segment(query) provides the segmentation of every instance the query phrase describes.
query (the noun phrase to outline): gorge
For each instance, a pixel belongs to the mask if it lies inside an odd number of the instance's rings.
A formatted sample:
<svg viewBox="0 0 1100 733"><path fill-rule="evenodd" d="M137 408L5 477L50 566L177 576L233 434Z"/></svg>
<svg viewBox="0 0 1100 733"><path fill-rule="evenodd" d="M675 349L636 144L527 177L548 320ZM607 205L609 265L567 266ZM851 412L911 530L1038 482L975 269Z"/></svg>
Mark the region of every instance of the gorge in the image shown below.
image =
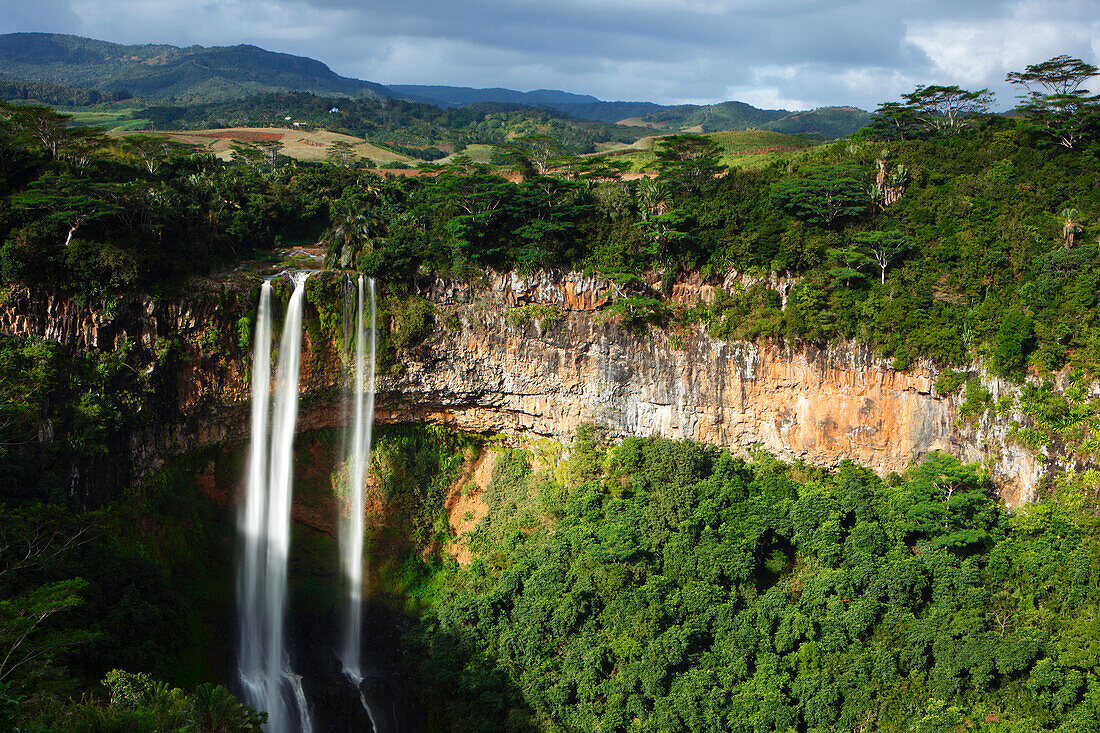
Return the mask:
<svg viewBox="0 0 1100 733"><path fill-rule="evenodd" d="M699 733L1085 733L1100 720L1100 133L1100 101L1080 87L1100 69L1065 54L1008 75L1031 95L1013 114L989 113L989 91L923 85L878 109L867 128L832 142L802 139L689 115L625 126L565 119L550 111L489 104L446 110L395 100L340 100L286 93L171 109L128 107L75 112L0 101L0 728L56 733L292 733L319 731ZM20 90L76 100L80 89L30 82ZM181 130L135 134L146 114ZM102 111L121 125L114 133L95 130Z"/></svg>
<svg viewBox="0 0 1100 733"><path fill-rule="evenodd" d="M526 277L492 272L477 285L442 280L426 283L418 292L433 312L412 345L390 353L389 367L379 377L375 419L380 423L429 423L524 443L546 439L567 444L581 423L596 423L613 438L631 435L685 438L722 446L744 455L758 447L785 459L832 467L847 459L885 473L902 471L915 459L937 449L987 465L1005 503L1012 507L1033 499L1047 467L1074 463L1054 446L1048 458L1011 441L1009 421L1028 421L1027 416L986 414L976 421L959 420L960 397L936 392L937 370L921 363L900 371L858 344L780 346L723 342L697 327L674 332L634 333L600 314L612 291L608 281L572 273L541 271ZM247 370L236 335L254 302L252 281L239 275L219 283L206 281L184 299L165 300L137 297L118 301L113 314L60 297L15 291L0 312L0 329L7 333L53 339L72 349L110 350L122 343L133 344L135 363L168 386L177 418L168 424L144 425L133 434L119 470L134 479L148 474L173 454L222 441L239 444L247 440ZM300 430L341 425L338 389L341 377L334 345L321 329L322 313L335 307L337 282L317 274L308 289ZM694 280L674 285L671 298L686 305L708 297L716 285ZM85 486L78 471L71 491L93 504L109 489ZM175 335L180 354L157 364L156 344ZM1002 380L984 378L996 397L1013 388Z"/></svg>
<svg viewBox="0 0 1100 733"><path fill-rule="evenodd" d="M884 487L934 471L956 475L937 451L983 460L1006 504L1032 501L1048 467L1073 460L1050 449L1046 462L1014 441L1010 421L1029 417L990 409L973 421L965 416L962 395L938 392L943 375L926 363L900 371L857 344L786 346L724 341L700 326L637 330L604 310L616 287L608 280L572 272L495 273L470 281L430 279L404 295L382 289L373 315L370 280L357 280L352 297L343 271L318 271L294 284L274 266L194 281L183 295L81 302L26 290L12 291L0 314L0 327L16 334L56 340L68 351L121 355L134 409L129 431L114 453L72 465L67 489L75 502L94 507L124 491L131 502L171 475L180 493L150 515L163 517L176 502L213 501L227 514L247 475L276 490L259 534L276 541L274 549L245 545L256 561L256 603L243 602L239 674L249 702L268 711L271 730L310 730L341 730L432 729L438 716L468 723L485 718L481 709L422 707L421 700L497 694L516 716L528 708L500 670L465 669L458 693L440 686L431 665L455 658L467 666L481 658L430 616L412 628L400 607L433 597L423 558L443 577L484 573L486 538L512 542L533 529L507 491L539 501L527 455L544 475L584 471L593 433L622 447L610 449L610 487L618 486L614 466L642 448L658 466L664 451L689 451L670 465L711 465L717 476L729 453L705 445L637 440L653 435L698 440L750 457L752 481L766 487L773 455L793 462L792 475L813 477L815 466L833 468L842 486L864 463L887 475ZM362 515L372 567L355 586L354 540L337 555L338 518L359 501L352 490L365 463L365 442L372 381L376 382L375 418L383 433ZM301 336L298 419L288 419L289 395L275 396L269 449L262 428L270 358L261 345L281 338L280 361L297 353ZM692 277L672 282L667 299L686 308L745 284L733 274L724 280ZM518 593L514 622L525 629L522 594L542 571L520 559L498 582ZM767 529L753 583L780 588L770 568L790 550ZM981 514L942 528L962 544L987 535ZM536 511L572 527L576 503L555 499ZM606 510L677 485L671 477L611 500ZM598 532L635 531L639 519L607 513ZM643 539L611 540L607 550L632 558ZM626 588L610 581L600 593L609 612ZM548 572L572 551L562 547L543 560ZM285 502L290 461L294 463L295 505ZM676 499L669 511L692 511L690 494ZM625 651L633 670L657 663ZM980 375L991 391L1021 389ZM363 622L359 662L354 659L356 619ZM883 501L864 497L854 511L866 512ZM922 564L924 551L917 542L904 554ZM967 507L982 493L971 488L958 496ZM929 507L948 506L938 493L935 478ZM216 637L204 654L226 659ZM703 573L735 573L724 560ZM217 586L231 580L214 571L204 582ZM448 614L452 595L430 600ZM249 461L234 463L252 437ZM785 520L759 518L761 528ZM820 501L807 485L805 501ZM335 465L344 444L345 467ZM353 591L368 588L368 603ZM440 506L449 524L440 530Z"/></svg>

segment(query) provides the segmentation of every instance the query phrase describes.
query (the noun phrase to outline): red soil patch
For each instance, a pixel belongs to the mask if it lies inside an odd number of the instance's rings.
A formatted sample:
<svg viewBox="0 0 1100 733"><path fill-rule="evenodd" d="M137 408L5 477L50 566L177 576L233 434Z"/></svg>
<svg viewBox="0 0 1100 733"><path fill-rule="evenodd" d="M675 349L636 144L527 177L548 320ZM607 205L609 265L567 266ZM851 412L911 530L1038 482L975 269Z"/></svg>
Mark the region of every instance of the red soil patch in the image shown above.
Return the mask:
<svg viewBox="0 0 1100 733"><path fill-rule="evenodd" d="M488 507L481 499L482 493L490 481L495 464L496 453L490 450L480 449L473 459L465 464L461 473L451 487L445 502L449 525L455 538L445 549L463 566L467 565L472 558L466 535L473 530L488 511Z"/></svg>
<svg viewBox="0 0 1100 733"><path fill-rule="evenodd" d="M801 148L794 146L778 145L774 146L752 149L732 151L736 155L761 155L773 152L795 152L801 149Z"/></svg>
<svg viewBox="0 0 1100 733"><path fill-rule="evenodd" d="M435 170L426 170L413 168L403 169L379 168L371 168L365 170L384 176L390 175L402 177L433 176L437 176L443 171Z"/></svg>

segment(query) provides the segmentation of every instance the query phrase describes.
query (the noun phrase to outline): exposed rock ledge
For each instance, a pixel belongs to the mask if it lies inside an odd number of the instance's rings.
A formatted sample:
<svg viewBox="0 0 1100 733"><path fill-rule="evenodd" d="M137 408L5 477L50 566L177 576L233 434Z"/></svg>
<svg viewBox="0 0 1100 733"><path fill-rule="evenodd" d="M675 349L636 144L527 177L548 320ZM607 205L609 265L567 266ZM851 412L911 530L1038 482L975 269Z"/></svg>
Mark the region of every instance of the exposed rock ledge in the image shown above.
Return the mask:
<svg viewBox="0 0 1100 733"><path fill-rule="evenodd" d="M898 372L861 345L847 344L823 349L722 342L697 328L672 336L659 330L637 335L620 327L597 311L613 293L609 282L575 273L540 272L529 277L491 272L478 286L439 279L421 291L436 304L436 325L424 341L398 354L396 375L380 379L376 418L380 422L428 422L476 432L569 442L581 422L598 423L614 437L660 435L714 443L744 454L757 445L785 459L832 467L847 458L883 473L904 470L912 460L937 449L988 465L1010 507L1033 499L1044 470L1057 456L1042 461L1007 440L1009 416L977 427L958 427L955 399L934 393L935 372L927 365ZM116 307L113 317L54 296L15 290L0 311L0 331L53 338L72 348L111 348L122 335L152 354L158 339L179 338L190 353L173 363L168 380L177 414L152 420L131 439L131 473L138 476L159 465L165 456L200 445L246 439L248 389L234 325L248 303L250 284L209 283L172 303L137 297ZM309 343L309 357L303 363L301 429L334 426L343 418L336 395L341 372L331 344ZM674 285L672 298L685 302L710 297L715 285L687 280ZM542 321L516 318L516 308L537 303L555 307ZM986 382L996 393L1009 387L990 379ZM220 341L210 348L211 325Z"/></svg>

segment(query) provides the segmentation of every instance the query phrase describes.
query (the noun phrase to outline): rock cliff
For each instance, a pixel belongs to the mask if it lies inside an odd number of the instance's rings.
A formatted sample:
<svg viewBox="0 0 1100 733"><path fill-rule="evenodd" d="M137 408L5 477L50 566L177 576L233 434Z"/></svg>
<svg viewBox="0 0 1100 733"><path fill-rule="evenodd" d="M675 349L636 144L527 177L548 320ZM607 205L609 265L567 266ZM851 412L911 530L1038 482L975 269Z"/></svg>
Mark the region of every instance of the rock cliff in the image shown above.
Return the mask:
<svg viewBox="0 0 1100 733"><path fill-rule="evenodd" d="M394 354L395 367L380 379L376 418L380 422L427 422L479 433L501 433L519 442L542 438L568 443L580 423L597 423L612 437L659 435L714 443L742 454L758 446L783 458L828 467L849 459L884 473L904 470L911 461L933 450L945 450L969 461L984 461L1010 507L1034 498L1045 468L1060 456L1040 457L1008 440L1008 419L990 415L969 426L959 422L956 398L935 393L935 371L928 363L900 372L858 344L784 346L726 342L710 337L700 325L672 333L656 329L637 334L604 315L600 308L615 296L613 283L575 273L539 272L525 278L513 273L490 273L478 284L439 280L423 285L419 294L434 303L434 323L421 341ZM135 368L157 376L159 402L171 408L150 412L129 437L129 465L116 479L123 482L157 468L165 457L208 443L246 440L248 389L246 355L239 342L253 302L255 277L241 275L219 282L205 281L174 298L135 297L111 304L81 304L49 293L12 290L0 311L0 332L55 339L70 349L113 349L123 342L134 345ZM307 327L300 430L332 426L341 422L339 349L321 329ZM717 284L688 280L673 284L671 298L686 303L711 297ZM311 297L315 304L341 286L332 274L317 277ZM994 391L1012 387L987 379ZM790 283L770 283L784 295Z"/></svg>

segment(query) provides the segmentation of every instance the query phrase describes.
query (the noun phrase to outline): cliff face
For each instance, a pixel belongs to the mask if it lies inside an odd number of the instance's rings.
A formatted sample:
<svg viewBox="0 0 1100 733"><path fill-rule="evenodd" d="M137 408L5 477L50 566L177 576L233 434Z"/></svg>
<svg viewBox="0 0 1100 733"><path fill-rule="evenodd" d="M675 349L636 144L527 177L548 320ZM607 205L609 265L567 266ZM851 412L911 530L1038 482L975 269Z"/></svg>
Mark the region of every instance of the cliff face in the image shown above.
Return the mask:
<svg viewBox="0 0 1100 733"><path fill-rule="evenodd" d="M969 462L984 461L999 485L1002 498L1012 506L1034 499L1045 464L1008 440L1008 418L969 425L958 421L957 398L934 393L935 371L927 365L900 372L859 344L845 344L825 348L729 343L708 336L702 326L674 333L656 330L636 335L602 316L597 309L611 297L610 283L569 273L556 277L542 272L526 280L514 275L493 276L478 288L440 281L423 291L439 308L437 320L462 326L435 329L423 343L403 354L401 376L383 384L392 392L379 401L378 420L435 422L464 430L569 440L581 422L601 424L612 437L657 435L697 440L726 447L741 455L758 446L784 459L831 467L849 459L882 473L905 470L912 460L935 450L947 451ZM674 285L671 299L688 305L713 297L714 286L690 281ZM989 379L995 391L1009 386ZM773 283L784 294L787 283Z"/></svg>
<svg viewBox="0 0 1100 733"><path fill-rule="evenodd" d="M942 449L969 461L985 461L1010 506L1033 499L1045 465L1008 441L1008 418L988 418L973 427L958 427L956 399L934 393L935 372L928 365L898 372L860 345L784 347L717 341L700 326L678 332L632 333L598 310L613 296L613 284L573 273L541 273L528 277L492 273L477 286L447 281L432 282L420 292L435 304L434 325L420 343L396 353L396 369L380 379L376 411L378 422L427 422L480 433L502 433L520 441L542 438L568 443L581 422L597 423L612 437L661 435L718 444L743 455L757 445L785 459L829 467L849 459L884 473L904 470L914 458ZM122 480L155 470L167 456L209 443L245 441L248 429L248 382L237 321L250 312L252 282L244 278L235 283L209 283L171 301L137 297L113 307L110 319L103 309L28 291L10 293L0 313L0 331L54 339L73 349L113 348L123 339L139 346L132 357L156 375L170 409L144 419L129 437L130 466ZM343 419L339 400L340 366L334 345L307 327L300 429L335 426ZM712 297L714 286L687 280L672 287L672 299L687 303ZM176 344L176 358L164 360L162 343ZM788 284L776 282L782 295Z"/></svg>

